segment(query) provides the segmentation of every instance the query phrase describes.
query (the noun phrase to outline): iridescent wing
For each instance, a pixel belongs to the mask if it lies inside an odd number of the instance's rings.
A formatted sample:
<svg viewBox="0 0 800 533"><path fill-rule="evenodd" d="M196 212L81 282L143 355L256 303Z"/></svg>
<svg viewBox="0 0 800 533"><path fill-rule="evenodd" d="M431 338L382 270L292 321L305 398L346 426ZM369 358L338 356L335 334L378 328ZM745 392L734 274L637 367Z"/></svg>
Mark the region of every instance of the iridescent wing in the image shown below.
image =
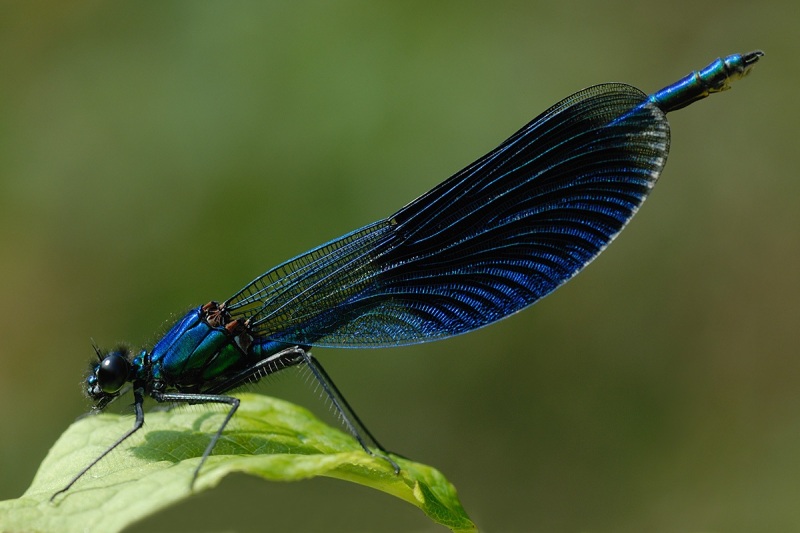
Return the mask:
<svg viewBox="0 0 800 533"><path fill-rule="evenodd" d="M602 251L632 217L658 179L669 151L669 127L665 114L638 89L622 84L602 84L580 91L550 108L485 156L387 218L325 244L276 267L251 282L224 304L233 317L248 319L255 332L266 339L302 345L365 347L390 346L428 341L467 332L493 322L529 306L570 279Z"/></svg>

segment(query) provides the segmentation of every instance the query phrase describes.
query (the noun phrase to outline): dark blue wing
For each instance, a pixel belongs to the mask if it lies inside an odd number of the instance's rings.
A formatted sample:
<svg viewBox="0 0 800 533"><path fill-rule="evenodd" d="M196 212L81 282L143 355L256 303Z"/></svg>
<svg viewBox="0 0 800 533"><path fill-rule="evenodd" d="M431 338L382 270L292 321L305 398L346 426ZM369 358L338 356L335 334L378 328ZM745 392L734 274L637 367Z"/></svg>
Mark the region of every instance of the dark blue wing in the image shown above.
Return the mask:
<svg viewBox="0 0 800 533"><path fill-rule="evenodd" d="M233 318L248 318L256 333L271 340L308 345L365 347L399 345L436 339L471 331L525 308L570 279L603 250L633 215L656 182L665 163L669 147L669 127L664 113L639 90L623 84L603 84L580 91L547 110L494 150L391 216L297 257L260 276L225 303Z"/></svg>

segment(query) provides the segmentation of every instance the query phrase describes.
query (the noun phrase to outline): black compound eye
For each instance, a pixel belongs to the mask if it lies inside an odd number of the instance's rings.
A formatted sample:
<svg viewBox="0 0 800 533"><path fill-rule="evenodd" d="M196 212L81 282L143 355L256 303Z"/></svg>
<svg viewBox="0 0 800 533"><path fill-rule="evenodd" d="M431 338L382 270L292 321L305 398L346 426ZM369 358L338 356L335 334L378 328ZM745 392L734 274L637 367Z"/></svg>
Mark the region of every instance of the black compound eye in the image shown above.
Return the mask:
<svg viewBox="0 0 800 533"><path fill-rule="evenodd" d="M116 393L124 384L127 380L129 372L129 363L124 357L113 352L104 358L97 368L96 374L99 387L104 392L110 394Z"/></svg>

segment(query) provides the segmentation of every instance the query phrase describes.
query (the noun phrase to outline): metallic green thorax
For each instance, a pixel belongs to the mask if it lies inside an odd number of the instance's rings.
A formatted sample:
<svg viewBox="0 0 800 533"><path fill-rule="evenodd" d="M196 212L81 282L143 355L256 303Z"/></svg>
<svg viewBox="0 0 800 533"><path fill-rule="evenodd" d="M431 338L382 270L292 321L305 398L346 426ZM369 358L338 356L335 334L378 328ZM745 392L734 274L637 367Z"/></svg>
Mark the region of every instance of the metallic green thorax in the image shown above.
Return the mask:
<svg viewBox="0 0 800 533"><path fill-rule="evenodd" d="M192 310L170 329L154 348L150 356L151 370L156 378L171 386L196 386L211 381L228 372L236 365L248 362L252 344L252 338L238 320L225 323L218 318L219 310L215 301ZM259 358L265 355L261 350L257 350Z"/></svg>

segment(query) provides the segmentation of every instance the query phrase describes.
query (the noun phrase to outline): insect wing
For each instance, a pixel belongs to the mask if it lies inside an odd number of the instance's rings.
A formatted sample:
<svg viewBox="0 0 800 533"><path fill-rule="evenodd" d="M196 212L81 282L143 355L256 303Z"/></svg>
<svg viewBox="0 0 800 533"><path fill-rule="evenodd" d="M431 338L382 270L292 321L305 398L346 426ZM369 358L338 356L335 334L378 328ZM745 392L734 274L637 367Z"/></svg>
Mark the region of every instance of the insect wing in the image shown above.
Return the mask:
<svg viewBox="0 0 800 533"><path fill-rule="evenodd" d="M587 88L554 105L498 147L391 216L318 247L263 274L225 303L232 316L250 319L254 331L267 339L303 345L365 347L392 346L433 340L474 330L525 308L566 282L602 251L632 217L658 179L669 151L669 127L665 114L638 89L622 84L604 84Z"/></svg>

